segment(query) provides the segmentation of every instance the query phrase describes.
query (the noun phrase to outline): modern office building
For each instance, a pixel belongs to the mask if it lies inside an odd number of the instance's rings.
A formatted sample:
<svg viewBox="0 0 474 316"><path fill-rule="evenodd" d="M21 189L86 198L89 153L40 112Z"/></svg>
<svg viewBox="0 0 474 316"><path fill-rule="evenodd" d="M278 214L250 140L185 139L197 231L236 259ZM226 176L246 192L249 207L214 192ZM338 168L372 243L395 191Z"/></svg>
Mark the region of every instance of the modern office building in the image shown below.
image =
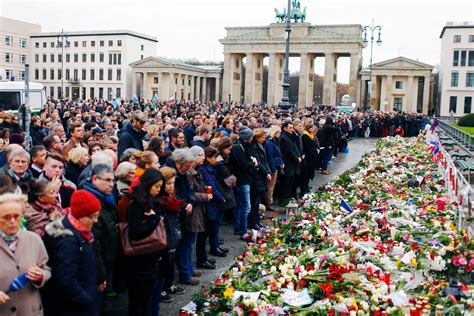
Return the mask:
<svg viewBox="0 0 474 316"><path fill-rule="evenodd" d="M24 80L25 72L25 64L30 63L30 49L31 51L30 38L30 34L41 32L41 27L40 25L12 19L3 17L0 17L0 80Z"/></svg>
<svg viewBox="0 0 474 316"><path fill-rule="evenodd" d="M449 21L443 28L440 36L441 40L441 59L439 75L439 86L440 116L449 116L452 110L458 118L468 113L473 113L474 83L474 22L454 23Z"/></svg>

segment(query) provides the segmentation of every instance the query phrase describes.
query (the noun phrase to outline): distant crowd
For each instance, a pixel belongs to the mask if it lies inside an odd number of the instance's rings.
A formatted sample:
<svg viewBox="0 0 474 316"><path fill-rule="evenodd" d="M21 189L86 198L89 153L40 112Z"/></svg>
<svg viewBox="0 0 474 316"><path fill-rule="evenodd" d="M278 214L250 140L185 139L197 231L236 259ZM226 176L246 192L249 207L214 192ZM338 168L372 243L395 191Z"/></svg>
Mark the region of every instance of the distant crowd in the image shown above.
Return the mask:
<svg viewBox="0 0 474 316"><path fill-rule="evenodd" d="M261 104L251 105L220 103L123 101L115 105L101 100L73 101L64 99L48 101L41 112L32 116L28 135L24 130L17 113L0 112L0 262L0 315L100 315L106 299L113 299L119 292L128 291L128 315L159 315L159 302L172 302L174 295L185 292L178 284L199 285L203 269L216 269L215 257L225 257L228 251L219 233L220 226L228 221L232 223L235 235L246 241L252 230L267 230L261 223L265 213L278 211L292 200L311 192L311 180L331 174L330 166L338 155L347 153L349 140L361 137L416 136L428 121L426 115L390 112L340 113L335 109L312 108L283 110ZM7 291L12 283L22 285L20 289Z"/></svg>

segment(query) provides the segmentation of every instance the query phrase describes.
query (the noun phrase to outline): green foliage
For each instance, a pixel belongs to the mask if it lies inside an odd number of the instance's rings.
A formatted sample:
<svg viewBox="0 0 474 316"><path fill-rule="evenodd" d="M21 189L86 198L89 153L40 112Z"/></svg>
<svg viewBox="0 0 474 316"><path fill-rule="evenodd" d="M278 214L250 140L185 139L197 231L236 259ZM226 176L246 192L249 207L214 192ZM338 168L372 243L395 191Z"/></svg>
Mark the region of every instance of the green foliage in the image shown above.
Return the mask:
<svg viewBox="0 0 474 316"><path fill-rule="evenodd" d="M474 114L468 114L459 119L458 124L459 126L463 126L474 127Z"/></svg>

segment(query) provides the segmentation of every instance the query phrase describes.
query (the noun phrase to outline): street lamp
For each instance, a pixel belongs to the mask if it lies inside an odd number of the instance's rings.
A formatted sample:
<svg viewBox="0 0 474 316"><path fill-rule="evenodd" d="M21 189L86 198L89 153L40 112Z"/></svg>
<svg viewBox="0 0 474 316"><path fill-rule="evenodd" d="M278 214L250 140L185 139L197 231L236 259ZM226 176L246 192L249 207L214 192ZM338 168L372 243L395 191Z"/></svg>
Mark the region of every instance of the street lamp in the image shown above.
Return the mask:
<svg viewBox="0 0 474 316"><path fill-rule="evenodd" d="M61 32L61 33L57 35L57 47L61 47L61 98L65 97L64 96L64 46L65 40L67 41L68 35L64 33L63 28Z"/></svg>
<svg viewBox="0 0 474 316"><path fill-rule="evenodd" d="M290 42L291 24L291 19L290 21L291 13L291 0L288 0L285 32L286 32L285 55L284 81L283 82L282 86L283 88L283 92L281 101L281 105L289 107L288 106L290 105L289 100L289 86L290 88L289 79L289 46Z"/></svg>
<svg viewBox="0 0 474 316"><path fill-rule="evenodd" d="M365 26L364 29L364 37L363 41L364 45L368 45L367 34L369 30L371 35L370 40L370 54L369 75L368 90L366 96L366 111L370 111L371 108L370 103L371 94L372 78L372 59L373 51L374 31L375 33L378 29L378 38L376 42L379 47L382 43L381 36L381 31L382 27L379 25L375 25L374 26L373 21L371 26Z"/></svg>

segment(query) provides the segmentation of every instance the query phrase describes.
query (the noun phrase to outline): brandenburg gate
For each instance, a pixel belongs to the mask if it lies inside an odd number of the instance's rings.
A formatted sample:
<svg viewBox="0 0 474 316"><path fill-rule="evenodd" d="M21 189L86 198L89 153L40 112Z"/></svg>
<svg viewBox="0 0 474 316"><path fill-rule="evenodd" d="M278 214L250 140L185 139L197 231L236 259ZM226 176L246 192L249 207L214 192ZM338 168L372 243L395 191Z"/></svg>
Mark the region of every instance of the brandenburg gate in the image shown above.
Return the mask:
<svg viewBox="0 0 474 316"><path fill-rule="evenodd" d="M222 100L254 104L262 101L263 83L263 59L269 56L269 63L267 101L267 105L276 105L281 101L284 66L285 38L285 23L273 23L268 26L260 27L226 27L227 34L225 38L220 40L224 47L224 63ZM324 58L324 83L322 104L335 105L336 101L336 91L337 61L339 57L350 57L349 89L348 93L356 103L360 106L361 83L359 73L362 63L362 50L363 46L362 37L363 29L361 25L312 25L308 23L291 23L290 52L290 57L300 57L300 68L298 105L302 107L311 105L313 101L314 67L316 58ZM244 68L242 63L245 57L245 79L244 96L241 95L243 74Z"/></svg>

